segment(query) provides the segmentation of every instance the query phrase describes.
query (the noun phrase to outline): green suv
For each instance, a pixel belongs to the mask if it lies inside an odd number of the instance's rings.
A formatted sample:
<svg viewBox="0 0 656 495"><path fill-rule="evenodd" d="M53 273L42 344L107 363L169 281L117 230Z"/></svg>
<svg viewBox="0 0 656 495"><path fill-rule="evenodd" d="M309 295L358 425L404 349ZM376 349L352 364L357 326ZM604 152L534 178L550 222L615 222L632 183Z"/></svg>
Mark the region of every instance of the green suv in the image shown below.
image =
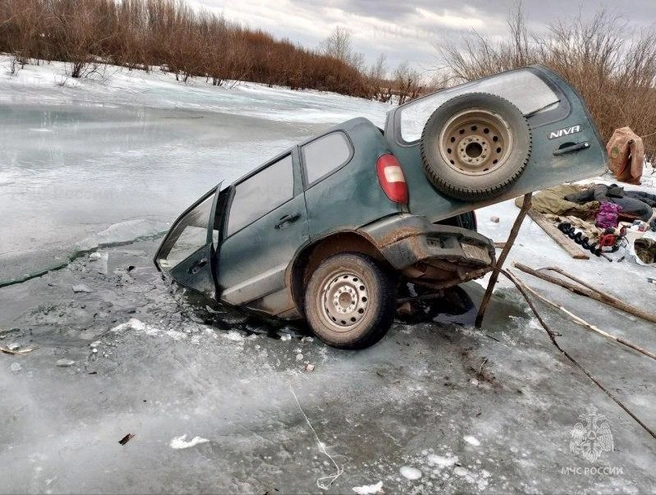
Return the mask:
<svg viewBox="0 0 656 495"><path fill-rule="evenodd" d="M438 290L484 275L496 263L493 241L476 232L474 209L558 184L597 175L605 171L605 153L598 132L582 100L566 82L544 67L532 66L446 89L392 109L382 130L365 118L352 119L285 151L230 185L220 183L184 212L174 223L155 256L156 267L179 283L228 304L285 319L306 319L316 336L331 346L354 349L372 345L385 335L395 315L397 288L401 279Z"/></svg>

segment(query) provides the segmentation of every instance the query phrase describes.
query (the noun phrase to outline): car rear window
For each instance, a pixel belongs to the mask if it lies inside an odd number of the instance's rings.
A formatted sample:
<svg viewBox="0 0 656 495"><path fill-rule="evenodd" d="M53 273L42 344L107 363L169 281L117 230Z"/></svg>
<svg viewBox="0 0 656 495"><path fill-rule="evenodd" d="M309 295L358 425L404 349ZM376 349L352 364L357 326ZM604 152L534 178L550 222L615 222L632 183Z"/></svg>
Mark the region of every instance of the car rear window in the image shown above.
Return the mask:
<svg viewBox="0 0 656 495"><path fill-rule="evenodd" d="M281 205L293 198L293 171L291 155L288 155L264 169L237 185L229 216L227 235L231 235Z"/></svg>
<svg viewBox="0 0 656 495"><path fill-rule="evenodd" d="M442 104L454 97L465 93L478 92L491 93L502 97L512 102L524 115L533 114L553 109L559 102L559 97L539 76L528 70L521 70L502 74L444 90L409 103L400 109L400 125L401 137L403 141L410 143L420 139L424 126L433 112Z"/></svg>
<svg viewBox="0 0 656 495"><path fill-rule="evenodd" d="M324 177L348 162L351 156L351 147L345 135L341 132L333 132L312 141L302 147L302 154L306 180L309 186Z"/></svg>

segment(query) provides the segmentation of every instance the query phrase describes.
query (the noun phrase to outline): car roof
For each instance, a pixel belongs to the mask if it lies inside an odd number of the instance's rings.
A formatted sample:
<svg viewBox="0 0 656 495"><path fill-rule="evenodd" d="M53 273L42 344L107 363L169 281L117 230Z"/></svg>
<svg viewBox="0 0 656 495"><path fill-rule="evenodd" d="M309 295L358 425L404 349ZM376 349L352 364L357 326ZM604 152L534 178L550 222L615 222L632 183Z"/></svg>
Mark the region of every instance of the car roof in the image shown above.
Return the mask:
<svg viewBox="0 0 656 495"><path fill-rule="evenodd" d="M294 151L297 147L302 146L321 137L336 131L341 131L351 135L350 131L356 127L363 124L372 126L378 128L371 121L363 117L357 117L337 124L323 132L306 139L293 146L286 149L262 163L252 170L229 184L226 184L220 189L223 190L240 183L259 173L260 171L264 169L270 164L280 159Z"/></svg>

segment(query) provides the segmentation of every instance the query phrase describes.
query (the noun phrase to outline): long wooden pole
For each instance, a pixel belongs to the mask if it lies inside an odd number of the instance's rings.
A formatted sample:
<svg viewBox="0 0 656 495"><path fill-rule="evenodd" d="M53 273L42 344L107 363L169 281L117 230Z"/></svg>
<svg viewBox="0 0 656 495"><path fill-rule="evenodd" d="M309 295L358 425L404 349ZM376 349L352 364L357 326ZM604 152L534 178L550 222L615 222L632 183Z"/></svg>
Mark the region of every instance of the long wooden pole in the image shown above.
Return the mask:
<svg viewBox="0 0 656 495"><path fill-rule="evenodd" d="M551 283L558 285L576 294L583 295L643 319L651 322L656 323L656 315L626 303L614 297L598 291L585 284L579 287L559 278L538 271L520 263L513 263L513 266L524 272ZM559 269L549 268L553 271L563 272ZM572 277L568 275L572 279L577 280Z"/></svg>
<svg viewBox="0 0 656 495"><path fill-rule="evenodd" d="M553 331L541 317L527 295L526 285L520 280L512 274L502 269L503 274L509 278L513 282L525 299L536 316L541 325L547 333L553 345L571 362L579 369L609 397L643 428L652 438L656 439L656 432L651 429L643 422L622 402L607 388L570 355L568 352L561 348L556 339L557 333Z"/></svg>
<svg viewBox="0 0 656 495"><path fill-rule="evenodd" d="M559 310L565 314L573 321L579 325L600 335L608 339L616 342L632 349L652 359L656 360L656 354L655 354L632 343L620 337L617 337L591 324L568 310L564 307L550 300L529 286L524 285L524 288L532 295L546 304L551 306Z"/></svg>
<svg viewBox="0 0 656 495"><path fill-rule="evenodd" d="M524 195L522 207L514 223L508 238L502 251L496 263L494 268L475 321L475 328L481 327L485 312L490 301L495 286L498 280L499 274L519 232L522 224L531 206L531 202L532 192Z"/></svg>

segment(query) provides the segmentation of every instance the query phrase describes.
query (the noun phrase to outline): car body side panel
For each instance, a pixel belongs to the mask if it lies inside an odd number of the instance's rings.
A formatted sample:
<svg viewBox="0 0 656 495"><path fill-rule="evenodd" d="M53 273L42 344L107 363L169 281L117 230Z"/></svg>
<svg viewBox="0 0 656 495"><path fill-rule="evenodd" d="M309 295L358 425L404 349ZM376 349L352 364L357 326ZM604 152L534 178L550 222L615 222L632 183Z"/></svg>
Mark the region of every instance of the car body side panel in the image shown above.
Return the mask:
<svg viewBox="0 0 656 495"><path fill-rule="evenodd" d="M238 305L272 314L286 311L294 307L290 288L286 285L285 272L300 245L304 245L308 240L308 223L297 149L291 149L293 185L293 198L269 212L246 227L222 240L217 259L219 298L229 304ZM266 303L262 298L275 299L276 304ZM227 213L229 217L233 205L229 205ZM279 293L275 298L270 295ZM270 163L276 163L276 158Z"/></svg>
<svg viewBox="0 0 656 495"><path fill-rule="evenodd" d="M310 238L314 239L332 231L354 229L387 215L399 212L403 208L388 199L381 187L377 178L376 163L379 156L389 152L385 139L378 128L369 121L363 118L349 120L339 126L349 137L353 145L353 155L349 163L306 190L305 194L308 213Z"/></svg>
<svg viewBox="0 0 656 495"><path fill-rule="evenodd" d="M559 95L567 101L560 101L567 111L553 111L559 120L545 119L545 113L538 113L527 118L532 131L532 151L531 158L524 172L514 184L500 196L489 200L474 202L461 201L444 196L435 189L426 177L422 165L419 141L409 144L400 142L397 128L400 119L395 118L398 108L390 113L385 131L389 146L402 164L410 192L410 210L413 214L424 215L434 222L457 214L476 209L534 191L573 181L591 177L603 173L605 169L606 155L601 139L585 105L576 93L568 84L553 73L541 67L529 68L540 76L546 83L557 90ZM558 155L558 148L567 144L581 144L581 149L575 152ZM577 130L572 134L571 129Z"/></svg>
<svg viewBox="0 0 656 495"><path fill-rule="evenodd" d="M268 295L285 289L285 271L299 246L307 241L308 235L304 199L301 194L272 211L249 226L226 239L221 246L218 263L219 267L218 284L221 291L221 299L229 304L238 305L259 309L256 301ZM275 227L285 215L302 215L298 220L281 228ZM281 311L288 308L280 308Z"/></svg>

